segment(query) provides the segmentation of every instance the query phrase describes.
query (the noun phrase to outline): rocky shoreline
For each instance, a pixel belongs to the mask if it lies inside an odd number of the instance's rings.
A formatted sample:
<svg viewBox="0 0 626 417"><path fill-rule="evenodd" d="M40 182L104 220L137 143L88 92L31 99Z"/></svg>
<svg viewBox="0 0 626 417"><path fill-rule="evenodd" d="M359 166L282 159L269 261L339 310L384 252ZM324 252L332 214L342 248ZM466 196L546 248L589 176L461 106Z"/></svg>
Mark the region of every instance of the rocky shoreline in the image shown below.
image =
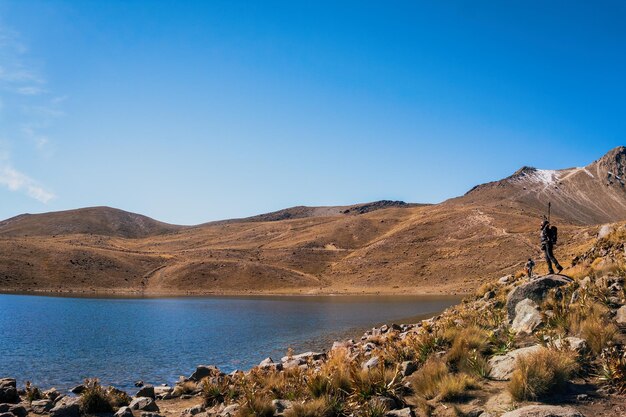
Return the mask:
<svg viewBox="0 0 626 417"><path fill-rule="evenodd" d="M183 377L173 386L152 386L137 382L138 390L133 396L111 387L102 387L97 380L88 380L68 393L61 393L54 389L43 391L28 385L19 390L15 379L0 379L0 417L24 417L31 415L58 417L77 417L94 414L121 417L247 417L251 416L320 417L362 416L371 417L458 416L480 417L585 417L626 415L626 298L625 227L601 239L578 258L569 276L547 275L528 279L521 273L506 276L484 285L477 294L433 318L410 324L390 324L368 330L360 339L335 342L327 352L289 353L281 358L267 358L250 370L225 374L214 366L200 365L189 377Z"/></svg>

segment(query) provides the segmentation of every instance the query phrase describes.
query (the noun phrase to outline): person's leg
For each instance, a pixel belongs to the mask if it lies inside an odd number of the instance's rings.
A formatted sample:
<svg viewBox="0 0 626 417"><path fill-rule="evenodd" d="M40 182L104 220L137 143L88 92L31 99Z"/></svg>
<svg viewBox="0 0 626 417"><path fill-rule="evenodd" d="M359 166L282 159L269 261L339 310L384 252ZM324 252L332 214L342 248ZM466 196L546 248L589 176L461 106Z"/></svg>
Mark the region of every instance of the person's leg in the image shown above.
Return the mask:
<svg viewBox="0 0 626 417"><path fill-rule="evenodd" d="M552 262L555 266L557 268L558 272L561 272L563 268L562 267L554 255L553 250L553 245L548 245L549 247L548 251Z"/></svg>
<svg viewBox="0 0 626 417"><path fill-rule="evenodd" d="M544 244L544 253L546 262L548 266L548 273L550 274L554 274L554 272L550 255L550 251L551 251L550 245L546 244L545 246Z"/></svg>
<svg viewBox="0 0 626 417"><path fill-rule="evenodd" d="M553 250L553 245L549 244L550 245L546 245L546 250L549 257L551 261L557 269L559 273L562 269L563 269L554 255Z"/></svg>

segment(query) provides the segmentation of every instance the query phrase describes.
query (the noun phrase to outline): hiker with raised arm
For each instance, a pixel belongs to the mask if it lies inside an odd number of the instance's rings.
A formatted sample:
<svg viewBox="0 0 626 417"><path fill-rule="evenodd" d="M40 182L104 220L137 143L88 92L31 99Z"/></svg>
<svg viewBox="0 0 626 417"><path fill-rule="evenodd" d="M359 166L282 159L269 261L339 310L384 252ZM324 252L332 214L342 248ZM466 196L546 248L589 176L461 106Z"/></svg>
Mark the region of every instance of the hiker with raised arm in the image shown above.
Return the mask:
<svg viewBox="0 0 626 417"><path fill-rule="evenodd" d="M563 269L563 268L555 257L553 251L554 246L557 240L557 229L555 226L551 226L549 221L546 218L541 225L541 248L545 255L545 259L547 263L548 267L548 274L554 274L553 263L556 267L559 274Z"/></svg>

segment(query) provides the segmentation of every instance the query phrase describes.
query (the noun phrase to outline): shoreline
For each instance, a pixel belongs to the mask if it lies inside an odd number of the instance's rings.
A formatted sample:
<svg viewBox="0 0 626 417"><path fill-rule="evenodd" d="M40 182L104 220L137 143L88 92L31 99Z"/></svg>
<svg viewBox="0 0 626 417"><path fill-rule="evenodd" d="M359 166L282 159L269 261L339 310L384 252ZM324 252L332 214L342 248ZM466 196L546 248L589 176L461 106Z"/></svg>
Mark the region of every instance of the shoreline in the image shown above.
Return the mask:
<svg viewBox="0 0 626 417"><path fill-rule="evenodd" d="M378 290L369 292L365 291L315 291L300 292L278 291L146 291L124 290L93 290L71 289L62 290L50 289L25 290L19 289L0 289L0 295L44 296L66 298L107 298L114 299L118 298L139 299L176 298L263 298L301 297L303 298L318 297L428 297L433 299L462 298L472 294L472 292L412 291L405 289L394 291L385 291Z"/></svg>

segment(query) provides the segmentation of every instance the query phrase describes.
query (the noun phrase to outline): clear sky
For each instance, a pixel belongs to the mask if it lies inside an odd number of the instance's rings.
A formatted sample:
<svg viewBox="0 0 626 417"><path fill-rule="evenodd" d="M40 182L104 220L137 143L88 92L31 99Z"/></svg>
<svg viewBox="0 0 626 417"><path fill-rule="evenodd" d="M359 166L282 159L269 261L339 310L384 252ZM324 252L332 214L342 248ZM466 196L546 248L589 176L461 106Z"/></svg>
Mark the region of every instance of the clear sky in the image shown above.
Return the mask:
<svg viewBox="0 0 626 417"><path fill-rule="evenodd" d="M172 223L187 224L251 215L297 205L336 205L392 198L412 202L437 202L463 193L474 185L507 176L524 164L552 169L584 165L626 141L626 2L619 1L440 1L178 1L0 0L0 219L19 214L102 205L134 211Z"/></svg>

